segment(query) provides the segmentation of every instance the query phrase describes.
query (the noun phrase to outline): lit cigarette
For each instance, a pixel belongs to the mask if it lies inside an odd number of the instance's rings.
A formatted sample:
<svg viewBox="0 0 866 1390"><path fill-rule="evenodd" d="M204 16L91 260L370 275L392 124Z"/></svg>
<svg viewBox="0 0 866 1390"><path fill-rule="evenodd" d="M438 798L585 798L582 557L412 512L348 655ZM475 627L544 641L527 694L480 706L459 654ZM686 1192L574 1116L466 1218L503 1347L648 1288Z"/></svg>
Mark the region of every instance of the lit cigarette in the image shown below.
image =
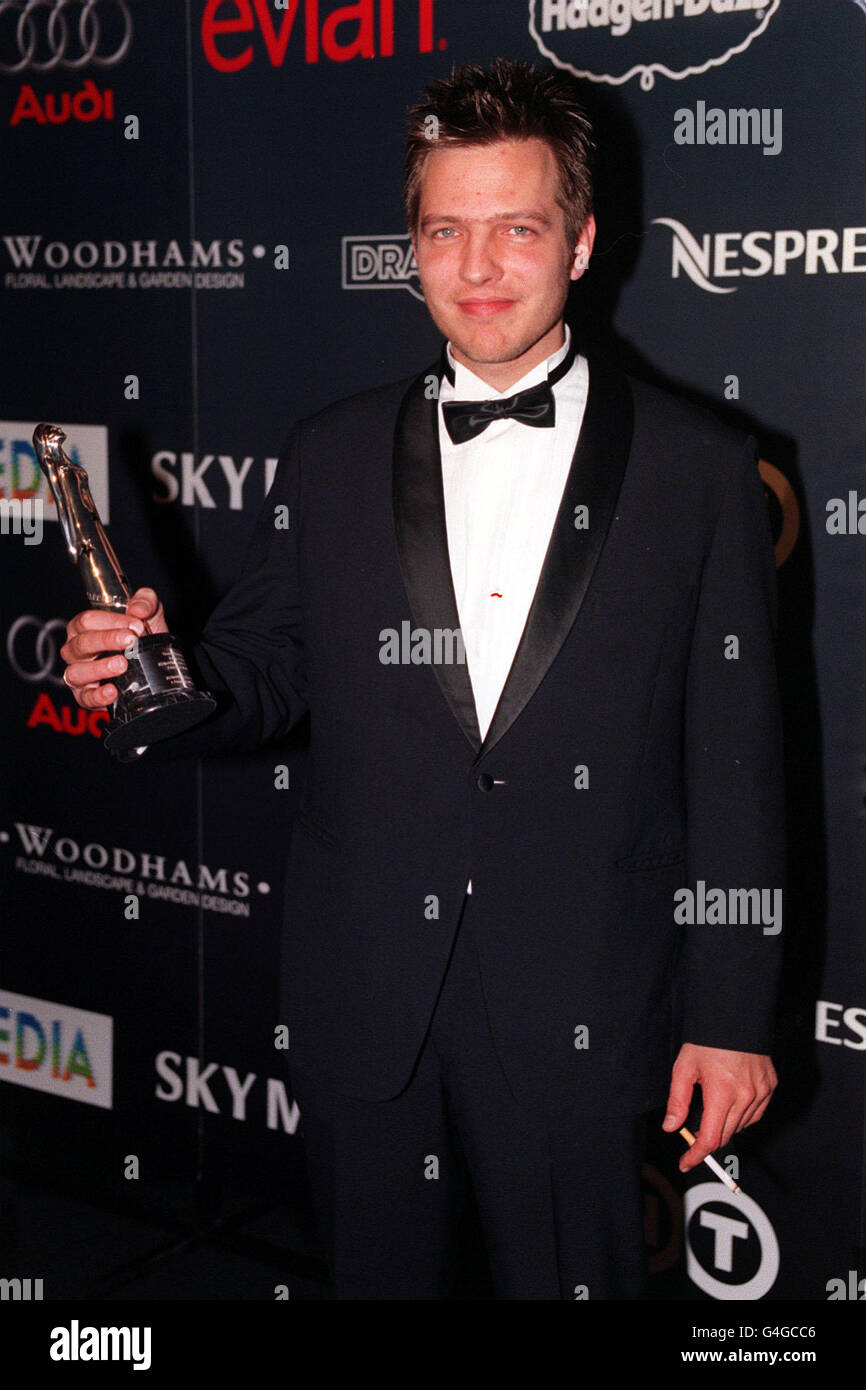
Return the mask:
<svg viewBox="0 0 866 1390"><path fill-rule="evenodd" d="M732 1192L740 1193L741 1189L710 1154L703 1160L718 1177ZM683 1127L679 1131L680 1135L684 1138L690 1147L694 1145L696 1141L695 1137L688 1128Z"/></svg>

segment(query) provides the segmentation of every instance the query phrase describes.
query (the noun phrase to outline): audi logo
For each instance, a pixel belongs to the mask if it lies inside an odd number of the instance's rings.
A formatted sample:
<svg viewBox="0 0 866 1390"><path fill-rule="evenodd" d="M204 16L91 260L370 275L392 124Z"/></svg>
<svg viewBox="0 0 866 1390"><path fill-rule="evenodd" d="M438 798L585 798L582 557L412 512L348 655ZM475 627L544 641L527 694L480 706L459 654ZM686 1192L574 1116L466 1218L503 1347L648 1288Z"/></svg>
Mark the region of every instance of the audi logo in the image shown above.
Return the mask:
<svg viewBox="0 0 866 1390"><path fill-rule="evenodd" d="M16 620L9 629L6 646L8 659L15 673L23 680L30 683L46 680L56 685L63 685L62 675L54 669L60 665L59 649L65 639L67 624L61 619L43 620L33 615L23 615ZM64 635L59 642L55 635L58 631ZM35 629L34 635L28 635L28 629Z"/></svg>
<svg viewBox="0 0 866 1390"><path fill-rule="evenodd" d="M133 26L127 0L0 0L0 73L12 75L26 71L47 72L57 68L81 69L90 64L101 67L112 67L126 56L132 40ZM116 15L111 28L117 28L117 14L122 22L123 32L113 51L103 52L103 36L99 16L100 8L105 18L110 10Z"/></svg>

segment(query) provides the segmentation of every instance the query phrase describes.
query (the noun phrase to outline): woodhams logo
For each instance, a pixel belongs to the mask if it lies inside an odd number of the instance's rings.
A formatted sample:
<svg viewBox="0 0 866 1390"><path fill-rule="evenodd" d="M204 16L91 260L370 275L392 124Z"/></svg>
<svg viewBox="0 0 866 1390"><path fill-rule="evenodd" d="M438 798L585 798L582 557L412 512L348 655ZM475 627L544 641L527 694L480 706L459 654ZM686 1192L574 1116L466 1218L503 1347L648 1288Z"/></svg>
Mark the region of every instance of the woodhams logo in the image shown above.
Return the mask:
<svg viewBox="0 0 866 1390"><path fill-rule="evenodd" d="M541 53L559 67L585 79L619 85L639 75L642 90L652 90L657 72L675 81L706 72L742 52L765 31L782 0L529 0L529 30Z"/></svg>

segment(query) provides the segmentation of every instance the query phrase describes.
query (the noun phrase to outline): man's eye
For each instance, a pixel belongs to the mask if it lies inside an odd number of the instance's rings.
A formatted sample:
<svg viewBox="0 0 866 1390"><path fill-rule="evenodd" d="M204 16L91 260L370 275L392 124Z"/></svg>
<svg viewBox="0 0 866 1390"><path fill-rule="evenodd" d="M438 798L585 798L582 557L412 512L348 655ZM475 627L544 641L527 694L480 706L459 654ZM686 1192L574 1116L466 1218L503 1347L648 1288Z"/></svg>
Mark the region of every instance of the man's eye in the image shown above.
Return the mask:
<svg viewBox="0 0 866 1390"><path fill-rule="evenodd" d="M517 224L510 229L514 232L525 234L530 234L532 229L522 224Z"/></svg>
<svg viewBox="0 0 866 1390"><path fill-rule="evenodd" d="M455 229L451 227L446 227L435 230L433 233L434 238L439 237L445 239L449 239L449 234L454 233Z"/></svg>

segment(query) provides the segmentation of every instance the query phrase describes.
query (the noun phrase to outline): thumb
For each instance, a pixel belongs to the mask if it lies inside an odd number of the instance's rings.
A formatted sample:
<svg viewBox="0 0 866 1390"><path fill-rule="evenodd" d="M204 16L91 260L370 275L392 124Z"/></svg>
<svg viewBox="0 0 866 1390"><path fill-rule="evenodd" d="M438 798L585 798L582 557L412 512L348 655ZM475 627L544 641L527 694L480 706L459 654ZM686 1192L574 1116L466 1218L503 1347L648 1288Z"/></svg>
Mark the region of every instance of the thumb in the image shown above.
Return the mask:
<svg viewBox="0 0 866 1390"><path fill-rule="evenodd" d="M136 615L146 619L156 614L160 604L157 594L151 588L139 588L132 596L128 602L128 610Z"/></svg>
<svg viewBox="0 0 866 1390"><path fill-rule="evenodd" d="M683 1125L686 1119L690 1108L694 1086L694 1077L684 1069L679 1070L675 1067L672 1075L672 1079L667 1102L665 1118L661 1127L668 1132L677 1129Z"/></svg>

